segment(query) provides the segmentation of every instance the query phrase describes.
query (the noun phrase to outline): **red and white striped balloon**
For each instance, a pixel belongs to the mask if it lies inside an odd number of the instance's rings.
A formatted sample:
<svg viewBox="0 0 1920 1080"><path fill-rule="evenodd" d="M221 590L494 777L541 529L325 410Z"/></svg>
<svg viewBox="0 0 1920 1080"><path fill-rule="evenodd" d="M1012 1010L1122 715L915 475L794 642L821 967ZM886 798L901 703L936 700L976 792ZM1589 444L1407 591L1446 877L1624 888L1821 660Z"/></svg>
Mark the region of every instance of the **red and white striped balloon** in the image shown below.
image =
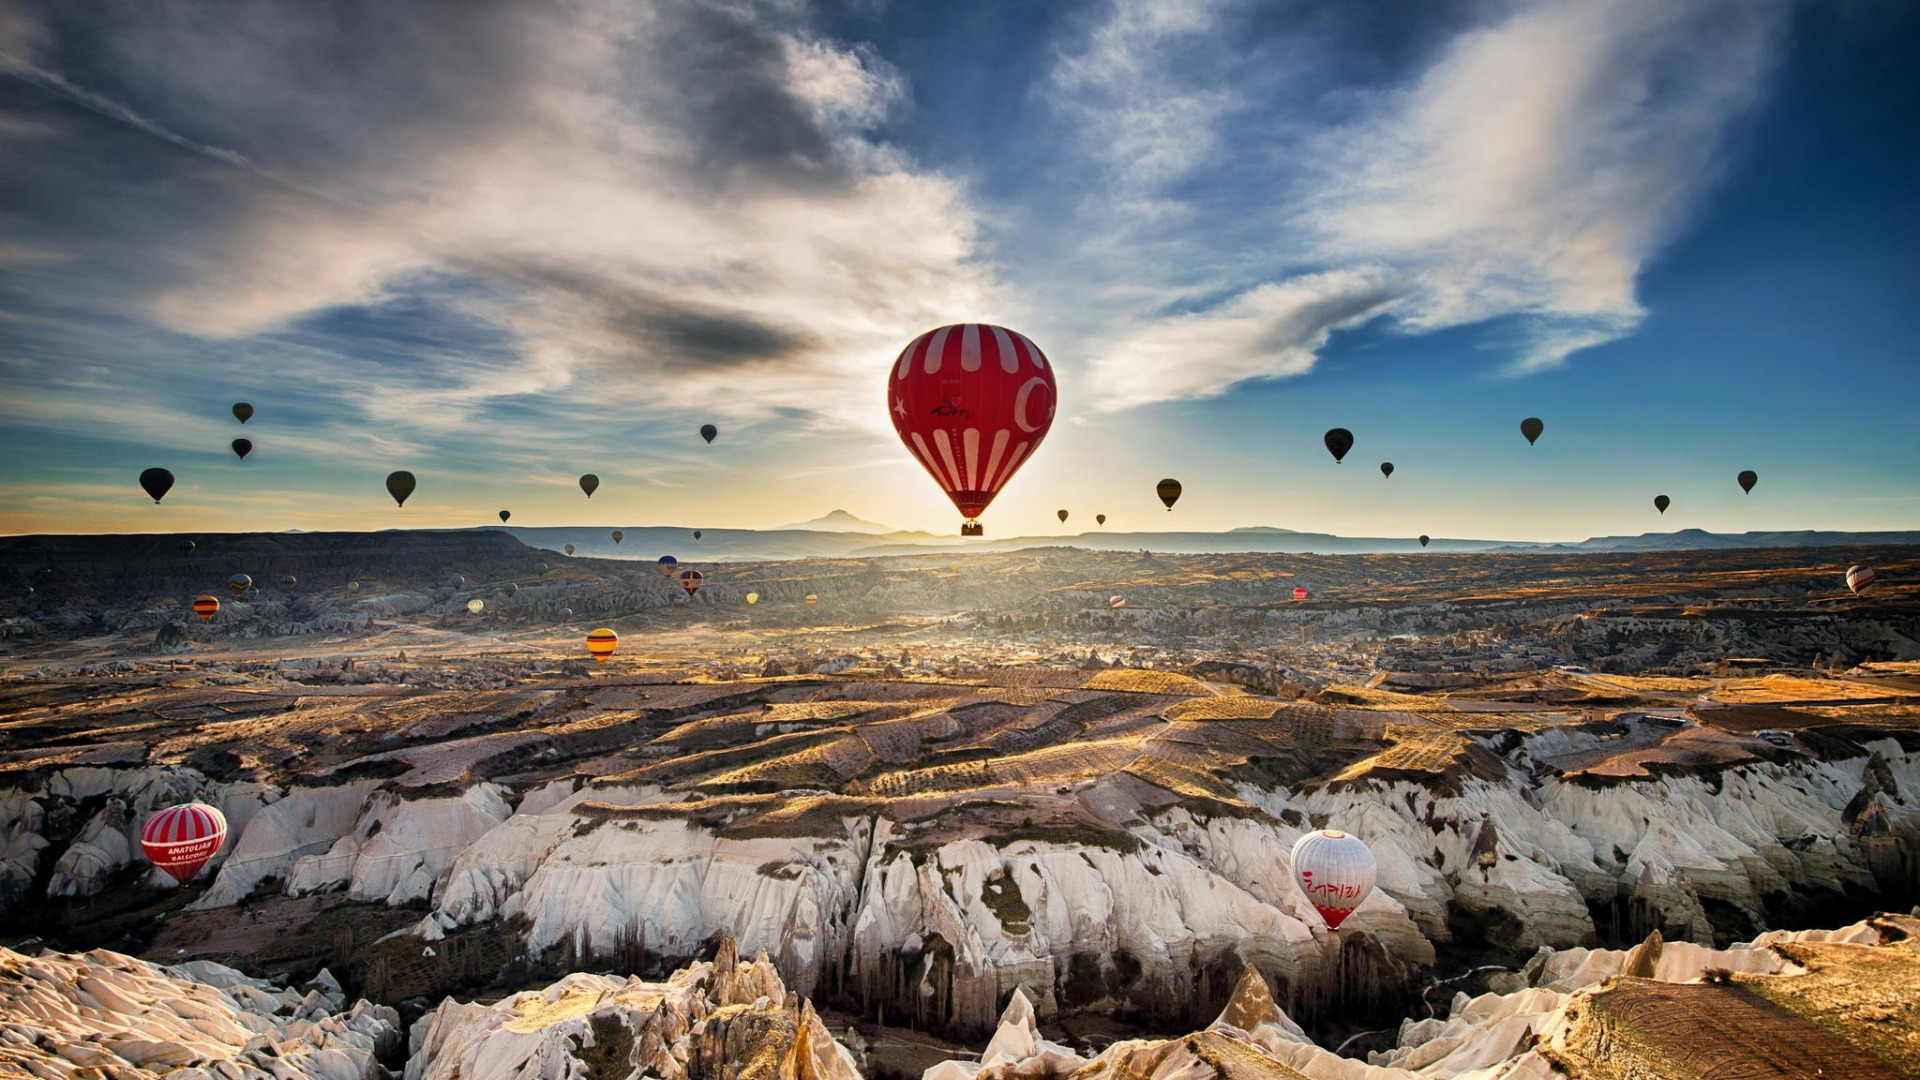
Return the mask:
<svg viewBox="0 0 1920 1080"><path fill-rule="evenodd" d="M995 325L970 323L945 326L920 335L900 353L888 383L888 409L896 431L905 446L950 497L965 519L963 535L981 535L982 529L976 520L1046 436L1055 413L1056 389L1053 372L1044 354L1025 336Z"/></svg>
<svg viewBox="0 0 1920 1080"><path fill-rule="evenodd" d="M1296 879L1303 893L1324 919L1329 929L1336 932L1343 921L1361 905L1374 888L1376 877L1376 863L1367 846L1357 838L1337 830L1319 830L1302 835L1292 850L1292 863Z"/></svg>
<svg viewBox="0 0 1920 1080"><path fill-rule="evenodd" d="M1876 579L1876 573L1872 568L1860 565L1851 566L1846 572L1845 579L1848 586L1856 595L1862 592Z"/></svg>
<svg viewBox="0 0 1920 1080"><path fill-rule="evenodd" d="M147 820L141 831L141 847L148 860L184 885L221 849L227 834L227 823L221 811L205 804L196 802L169 807L158 812Z"/></svg>

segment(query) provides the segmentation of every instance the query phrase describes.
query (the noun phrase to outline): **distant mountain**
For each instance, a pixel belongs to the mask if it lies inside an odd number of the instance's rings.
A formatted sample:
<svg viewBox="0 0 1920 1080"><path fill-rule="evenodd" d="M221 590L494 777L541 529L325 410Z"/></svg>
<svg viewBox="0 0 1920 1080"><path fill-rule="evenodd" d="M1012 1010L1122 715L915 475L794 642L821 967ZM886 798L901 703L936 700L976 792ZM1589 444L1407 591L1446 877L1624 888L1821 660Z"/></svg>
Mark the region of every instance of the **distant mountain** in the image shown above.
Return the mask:
<svg viewBox="0 0 1920 1080"><path fill-rule="evenodd" d="M780 527L778 531L803 531L852 532L878 534L892 534L902 532L894 528L862 519L842 509L835 509L824 516L804 522Z"/></svg>
<svg viewBox="0 0 1920 1080"><path fill-rule="evenodd" d="M1862 546L1920 543L1920 531L1847 532L1814 530L1748 532L1739 534L1716 534L1698 529L1685 529L1672 533L1647 533L1636 536L1618 536L1596 537L1564 547L1574 550L1597 551L1636 551L1793 547ZM1515 545L1514 550L1538 550L1548 545Z"/></svg>

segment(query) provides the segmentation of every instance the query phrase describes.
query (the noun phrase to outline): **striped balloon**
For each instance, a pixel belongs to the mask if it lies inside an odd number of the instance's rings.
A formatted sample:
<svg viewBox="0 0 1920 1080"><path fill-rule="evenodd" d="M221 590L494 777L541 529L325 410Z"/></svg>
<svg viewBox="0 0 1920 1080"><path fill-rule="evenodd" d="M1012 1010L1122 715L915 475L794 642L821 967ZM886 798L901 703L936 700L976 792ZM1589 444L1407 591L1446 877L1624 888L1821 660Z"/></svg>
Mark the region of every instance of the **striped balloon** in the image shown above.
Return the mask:
<svg viewBox="0 0 1920 1080"><path fill-rule="evenodd" d="M944 490L965 519L962 535L981 535L977 518L1045 438L1055 415L1056 391L1053 371L1045 355L1025 336L991 324L967 323L940 327L918 336L900 352L887 384L888 409L895 429L906 448Z"/></svg>
<svg viewBox="0 0 1920 1080"><path fill-rule="evenodd" d="M1343 921L1362 904L1373 889L1376 878L1376 863L1367 846L1357 838L1336 830L1319 830L1302 836L1292 849L1292 864L1300 889L1324 919L1329 929L1336 932Z"/></svg>
<svg viewBox="0 0 1920 1080"><path fill-rule="evenodd" d="M1109 603L1110 608L1115 609L1121 608L1125 606L1125 601L1123 597L1119 595L1110 596Z"/></svg>
<svg viewBox="0 0 1920 1080"><path fill-rule="evenodd" d="M1860 565L1851 566L1846 572L1845 579L1848 586L1856 595L1862 592L1876 579L1876 573L1872 568Z"/></svg>
<svg viewBox="0 0 1920 1080"><path fill-rule="evenodd" d="M604 663L617 647L619 639L615 632L607 628L593 630L586 638L586 645L588 650L597 661Z"/></svg>
<svg viewBox="0 0 1920 1080"><path fill-rule="evenodd" d="M192 602L191 608L202 621L210 621L219 611L221 604L216 597L209 595L201 595Z"/></svg>
<svg viewBox="0 0 1920 1080"><path fill-rule="evenodd" d="M1302 601L1307 599L1309 595L1309 590L1303 586L1298 586L1293 589L1293 598L1297 601Z"/></svg>
<svg viewBox="0 0 1920 1080"><path fill-rule="evenodd" d="M221 849L227 834L227 822L219 809L197 802L167 807L146 820L141 832L141 847L148 860L184 885Z"/></svg>

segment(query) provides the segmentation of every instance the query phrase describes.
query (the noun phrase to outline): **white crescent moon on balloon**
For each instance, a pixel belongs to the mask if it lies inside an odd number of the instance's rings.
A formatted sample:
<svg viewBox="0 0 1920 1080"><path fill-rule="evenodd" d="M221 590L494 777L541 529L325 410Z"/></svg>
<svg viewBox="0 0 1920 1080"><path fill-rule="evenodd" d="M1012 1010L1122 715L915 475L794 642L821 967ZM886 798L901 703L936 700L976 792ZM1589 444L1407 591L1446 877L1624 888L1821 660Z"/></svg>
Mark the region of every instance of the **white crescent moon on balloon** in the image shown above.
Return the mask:
<svg viewBox="0 0 1920 1080"><path fill-rule="evenodd" d="M1027 422L1027 405L1030 394L1035 385L1046 386L1048 382L1043 378L1036 376L1029 379L1018 391L1015 399L1013 412L1016 424L1023 432L1031 434L1039 430L1037 426L1031 425Z"/></svg>

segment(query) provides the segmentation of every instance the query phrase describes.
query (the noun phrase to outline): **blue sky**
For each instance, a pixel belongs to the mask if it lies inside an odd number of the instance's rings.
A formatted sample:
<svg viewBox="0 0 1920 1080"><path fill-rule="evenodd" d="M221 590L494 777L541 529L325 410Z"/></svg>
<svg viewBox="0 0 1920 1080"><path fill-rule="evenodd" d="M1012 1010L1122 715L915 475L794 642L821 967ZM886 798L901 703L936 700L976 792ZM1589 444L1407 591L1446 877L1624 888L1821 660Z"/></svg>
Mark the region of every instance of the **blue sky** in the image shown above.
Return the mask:
<svg viewBox="0 0 1920 1080"><path fill-rule="evenodd" d="M840 508L889 524L951 532L958 517L886 427L881 375L896 351L924 328L976 318L1006 323L1046 348L1062 384L1054 432L985 517L989 535L1058 532L1056 506L1124 528L1276 526L1344 533L1566 539L1667 529L1920 529L1916 284L1920 284L1920 12L1895 0L1582 0L1482 3L684 3L668 0L267 2L32 3L0 10L0 223L0 531L384 528L488 523L506 506L517 524L774 526ZM133 483L147 465L172 468L180 486L155 508ZM420 476L420 493L396 512L379 483L395 467ZM1338 424L1358 437L1344 466L1320 449L1320 432ZM1151 488L1169 474L1187 486L1176 513L1161 512ZM1548 423L1537 447L1516 430L1529 414ZM605 483L590 503L572 485L585 470ZM243 430L226 411L243 398L259 410ZM243 434L258 446L243 464L225 446ZM1762 475L1752 496L1732 481L1743 467Z"/></svg>

